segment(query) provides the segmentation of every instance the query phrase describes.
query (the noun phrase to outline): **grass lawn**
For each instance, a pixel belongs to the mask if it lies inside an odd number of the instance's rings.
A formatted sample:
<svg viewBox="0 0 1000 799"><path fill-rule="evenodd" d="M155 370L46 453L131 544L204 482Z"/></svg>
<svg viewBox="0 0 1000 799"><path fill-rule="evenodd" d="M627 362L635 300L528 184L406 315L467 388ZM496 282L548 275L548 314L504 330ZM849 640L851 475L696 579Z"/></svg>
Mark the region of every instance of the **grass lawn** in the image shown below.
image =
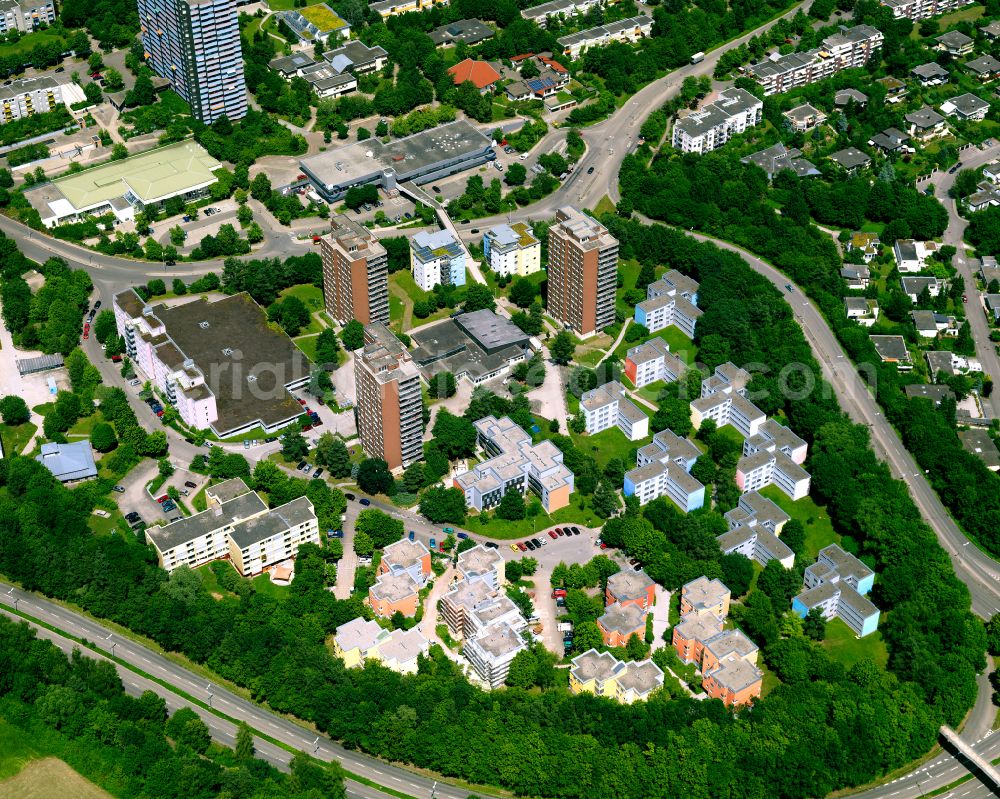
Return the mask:
<svg viewBox="0 0 1000 799"><path fill-rule="evenodd" d="M0 718L0 780L4 780L18 773L29 762L40 756L39 752L32 748L21 730L7 723L4 719Z"/></svg>
<svg viewBox="0 0 1000 799"><path fill-rule="evenodd" d="M761 494L774 502L793 518L801 522L805 531L805 544L811 558L815 559L820 549L832 543L840 543L841 537L834 530L828 514L825 509L817 505L810 496L794 502L776 487L772 485L760 490Z"/></svg>
<svg viewBox="0 0 1000 799"><path fill-rule="evenodd" d="M318 333L303 336L293 339L293 343L302 351L311 362L315 363L316 359L316 353Z"/></svg>
<svg viewBox="0 0 1000 799"><path fill-rule="evenodd" d="M666 341L669 346L670 352L680 358L686 363L690 365L696 360L698 349L692 340L687 338L677 327L672 325L657 332L644 337L637 341L629 342L624 339L614 353L615 359L624 360L629 349L655 338L661 338Z"/></svg>
<svg viewBox="0 0 1000 799"><path fill-rule="evenodd" d="M54 30L49 29L30 33L22 36L18 42L0 45L0 57L23 56L37 46L54 43L59 44L61 50L65 49L66 41L64 37Z"/></svg>
<svg viewBox="0 0 1000 799"><path fill-rule="evenodd" d="M618 427L614 427L593 435L571 433L571 437L576 447L582 452L593 456L602 469L613 458L620 458L629 468L636 461L633 451L644 444L648 440L630 441ZM648 414L649 409L643 406L636 406Z"/></svg>
<svg viewBox="0 0 1000 799"><path fill-rule="evenodd" d="M531 536L555 524L576 524L597 527L605 522L593 512L590 498L573 493L571 504L551 514L542 513L535 517L516 521L509 521L491 517L485 525L479 516L469 516L461 526L468 531L500 540L518 539Z"/></svg>
<svg viewBox="0 0 1000 799"><path fill-rule="evenodd" d="M268 5L272 11L290 10L296 6L294 0L269 0ZM311 5L324 1L322 0L306 0L305 5Z"/></svg>
<svg viewBox="0 0 1000 799"><path fill-rule="evenodd" d="M257 592L262 595L271 597L280 601L287 599L289 590L288 587L275 585L271 581L269 575L262 574L251 581Z"/></svg>
<svg viewBox="0 0 1000 799"><path fill-rule="evenodd" d="M762 663L757 663L763 673L761 697L765 697L781 683L780 679L769 669Z"/></svg>
<svg viewBox="0 0 1000 799"><path fill-rule="evenodd" d="M826 623L826 637L823 644L831 656L849 668L864 658L871 658L880 669L885 669L888 661L888 651L878 631L859 639L854 632L838 617Z"/></svg>
<svg viewBox="0 0 1000 799"><path fill-rule="evenodd" d="M606 213L616 213L616 207L613 201L606 195L604 195L592 210L596 216Z"/></svg>
<svg viewBox="0 0 1000 799"><path fill-rule="evenodd" d="M0 424L0 440L2 440L3 450L6 456L13 454L20 454L37 429L36 425L30 422L27 422L20 425L12 426L4 424Z"/></svg>
<svg viewBox="0 0 1000 799"><path fill-rule="evenodd" d="M302 301L310 313L310 324L301 330L301 334L317 334L324 328L314 315L324 309L323 291L312 284L300 284L285 289L280 293L280 297L294 296Z"/></svg>
<svg viewBox="0 0 1000 799"><path fill-rule="evenodd" d="M89 416L79 419L66 433L68 439L79 438L89 438L94 425L102 419L97 412Z"/></svg>
<svg viewBox="0 0 1000 799"><path fill-rule="evenodd" d="M53 756L29 762L16 776L0 784L0 799L44 799L49 797L68 796L77 799L110 799L112 795L86 779L65 762Z"/></svg>
<svg viewBox="0 0 1000 799"><path fill-rule="evenodd" d="M235 596L221 586L215 574L210 567L209 563L195 569L195 571L201 578L205 590L210 594L218 598Z"/></svg>
<svg viewBox="0 0 1000 799"><path fill-rule="evenodd" d="M119 530L118 521L123 518L121 513L117 511L111 511L109 518L104 518L93 514L88 517L88 526L96 536L109 536L113 533L117 534Z"/></svg>
<svg viewBox="0 0 1000 799"><path fill-rule="evenodd" d="M980 19L984 14L985 9L980 4L959 9L950 13L942 15L935 20L939 26L939 30L944 31L962 21L974 21ZM919 25L914 25L912 33L915 38L922 38L919 34Z"/></svg>
<svg viewBox="0 0 1000 799"><path fill-rule="evenodd" d="M433 292L426 292L418 287L409 271L403 270L389 275L390 311L390 319L392 323L396 323L400 333L418 326L447 317L453 310L448 308L437 309L425 319L419 319L413 313L413 307L415 302L428 299L433 296Z"/></svg>
<svg viewBox="0 0 1000 799"><path fill-rule="evenodd" d="M33 411L43 417L52 411L55 407L55 402L47 402L33 407Z"/></svg>
<svg viewBox="0 0 1000 799"><path fill-rule="evenodd" d="M200 512L207 509L206 489L202 488L191 498L191 505L195 512Z"/></svg>

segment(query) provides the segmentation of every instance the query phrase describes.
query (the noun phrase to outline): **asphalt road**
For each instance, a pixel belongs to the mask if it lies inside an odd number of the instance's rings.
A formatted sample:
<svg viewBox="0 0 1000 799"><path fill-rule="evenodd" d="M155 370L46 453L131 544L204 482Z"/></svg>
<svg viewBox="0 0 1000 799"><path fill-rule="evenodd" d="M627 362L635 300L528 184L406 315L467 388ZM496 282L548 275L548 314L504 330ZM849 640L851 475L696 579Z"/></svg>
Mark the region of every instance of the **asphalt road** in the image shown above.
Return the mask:
<svg viewBox="0 0 1000 799"><path fill-rule="evenodd" d="M966 246L964 239L967 221L959 215L956 201L948 197L948 192L956 180L959 169L952 173L944 170L934 174L928 182L935 186L935 193L948 212L948 226L942 238L942 244L956 246L957 252L952 263L964 279L968 301L966 310L977 355L985 373L995 380L1000 378L1000 358L997 353L996 344L990 340L990 326L983 301L983 296L978 288L975 277L980 265L978 259L966 257ZM961 168L976 169L1000 156L1000 143L985 150L971 149L961 153ZM984 401L995 417L1000 417L1000 393L995 392Z"/></svg>

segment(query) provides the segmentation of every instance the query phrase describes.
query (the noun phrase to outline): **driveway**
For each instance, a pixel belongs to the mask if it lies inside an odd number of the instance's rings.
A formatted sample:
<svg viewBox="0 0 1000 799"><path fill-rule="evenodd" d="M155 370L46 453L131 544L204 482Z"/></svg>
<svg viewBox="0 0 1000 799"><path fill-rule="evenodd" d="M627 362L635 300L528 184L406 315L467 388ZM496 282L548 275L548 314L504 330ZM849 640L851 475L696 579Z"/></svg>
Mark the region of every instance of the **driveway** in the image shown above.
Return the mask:
<svg viewBox="0 0 1000 799"><path fill-rule="evenodd" d="M561 636L557 630L557 622L558 610L556 606L556 601L552 596L552 585L551 580L554 564L547 563L544 567L540 564L535 574L529 578L534 582L533 604L537 615L542 625L541 640L545 647L551 652L561 658L565 654Z"/></svg>
<svg viewBox="0 0 1000 799"><path fill-rule="evenodd" d="M664 634L669 627L669 609L671 596L670 592L661 587L658 583L655 587L655 603L652 611L654 640L651 648L655 650L663 647L668 644L664 639Z"/></svg>

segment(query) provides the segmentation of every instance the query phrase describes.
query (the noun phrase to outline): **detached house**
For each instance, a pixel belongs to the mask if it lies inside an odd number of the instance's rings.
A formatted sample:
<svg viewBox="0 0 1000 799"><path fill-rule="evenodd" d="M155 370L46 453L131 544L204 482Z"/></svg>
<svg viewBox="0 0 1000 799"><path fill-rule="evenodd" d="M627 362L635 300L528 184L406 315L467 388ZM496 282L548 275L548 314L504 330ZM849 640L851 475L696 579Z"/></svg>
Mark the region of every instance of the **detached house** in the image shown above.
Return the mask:
<svg viewBox="0 0 1000 799"><path fill-rule="evenodd" d="M980 121L985 119L990 107L989 103L970 93L966 93L946 100L940 107L942 112L947 116L952 116L965 121Z"/></svg>
<svg viewBox="0 0 1000 799"><path fill-rule="evenodd" d="M928 106L924 106L916 111L904 116L904 120L907 122L909 135L922 142L927 142L940 136L947 135L949 131L945 118Z"/></svg>
<svg viewBox="0 0 1000 799"><path fill-rule="evenodd" d="M981 81L985 83L994 80L1000 76L1000 61L990 55L985 55L971 60L965 63L964 69Z"/></svg>
<svg viewBox="0 0 1000 799"><path fill-rule="evenodd" d="M920 65L911 69L911 75L917 79L922 87L929 87L946 84L950 77L950 73L940 65L935 62Z"/></svg>
<svg viewBox="0 0 1000 799"><path fill-rule="evenodd" d="M928 257L938 250L935 242L922 242L900 239L893 244L893 251L898 271L902 273L920 272L925 268Z"/></svg>
<svg viewBox="0 0 1000 799"><path fill-rule="evenodd" d="M478 61L467 58L447 70L452 77L454 84L458 86L467 81L471 82L482 95L491 92L501 77L500 73L490 64L484 61Z"/></svg>
<svg viewBox="0 0 1000 799"><path fill-rule="evenodd" d="M947 53L953 57L957 57L967 55L973 51L974 40L970 37L958 31L949 31L934 38L937 43L935 47L938 51Z"/></svg>

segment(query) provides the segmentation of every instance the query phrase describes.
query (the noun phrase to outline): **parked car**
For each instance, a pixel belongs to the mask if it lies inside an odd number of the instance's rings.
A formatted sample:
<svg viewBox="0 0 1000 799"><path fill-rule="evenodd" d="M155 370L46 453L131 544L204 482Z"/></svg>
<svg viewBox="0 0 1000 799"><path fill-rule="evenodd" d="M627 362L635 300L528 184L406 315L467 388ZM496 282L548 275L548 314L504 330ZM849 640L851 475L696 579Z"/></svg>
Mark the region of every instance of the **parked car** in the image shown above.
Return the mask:
<svg viewBox="0 0 1000 799"><path fill-rule="evenodd" d="M124 358L120 355L114 355L111 357L111 361L115 363L121 363L123 359Z"/></svg>
<svg viewBox="0 0 1000 799"><path fill-rule="evenodd" d="M524 542L518 542L516 545L518 549L522 552L524 552L528 550L528 545Z"/></svg>
<svg viewBox="0 0 1000 799"><path fill-rule="evenodd" d="M168 494L164 494L156 499L157 502L162 504L163 503L169 500L169 496Z"/></svg>
<svg viewBox="0 0 1000 799"><path fill-rule="evenodd" d="M266 437L264 440L265 443L273 443L277 441L277 437L276 437L270 436L272 437Z"/></svg>
<svg viewBox="0 0 1000 799"><path fill-rule="evenodd" d="M332 531L332 533L333 537L340 538L344 538L344 534L343 530L335 530L337 531Z"/></svg>
<svg viewBox="0 0 1000 799"><path fill-rule="evenodd" d="M531 540L524 542L525 546L527 550L533 551L539 547Z"/></svg>
<svg viewBox="0 0 1000 799"><path fill-rule="evenodd" d="M440 187L436 185L432 185L432 187L431 187L434 192L438 194L442 193Z"/></svg>
<svg viewBox="0 0 1000 799"><path fill-rule="evenodd" d="M345 493L345 498L350 501L354 501L356 496L351 493Z"/></svg>
<svg viewBox="0 0 1000 799"><path fill-rule="evenodd" d="M498 544L495 542L491 541L487 541L484 545L485 547L490 548L495 550L498 549Z"/></svg>
<svg viewBox="0 0 1000 799"><path fill-rule="evenodd" d="M552 598L566 597L567 593L566 589L561 588L557 588L552 590Z"/></svg>
<svg viewBox="0 0 1000 799"><path fill-rule="evenodd" d="M579 535L581 534L579 528L573 525L570 529L573 535Z"/></svg>
<svg viewBox="0 0 1000 799"><path fill-rule="evenodd" d="M587 173L588 175L592 174L595 170L595 168L596 167L592 166L588 168Z"/></svg>
<svg viewBox="0 0 1000 799"><path fill-rule="evenodd" d="M430 538L429 543L429 547L431 550L435 549L436 545L436 539L434 538Z"/></svg>
<svg viewBox="0 0 1000 799"><path fill-rule="evenodd" d="M555 530L550 530L549 529L548 534L552 539L556 539L558 536Z"/></svg>
<svg viewBox="0 0 1000 799"><path fill-rule="evenodd" d="M300 461L296 467L297 471L302 471L305 466L307 465L305 461Z"/></svg>
<svg viewBox="0 0 1000 799"><path fill-rule="evenodd" d="M95 303L94 307L95 309L99 309L101 307L102 303L102 301L101 300L97 300Z"/></svg>
<svg viewBox="0 0 1000 799"><path fill-rule="evenodd" d="M361 498L358 503L364 506L369 506L371 505L371 501L369 499L365 498Z"/></svg>
<svg viewBox="0 0 1000 799"><path fill-rule="evenodd" d="M112 490L118 493L124 493L126 489L123 486L119 485L115 485Z"/></svg>
<svg viewBox="0 0 1000 799"><path fill-rule="evenodd" d="M510 544L510 549L515 552L520 551L519 546L516 544Z"/></svg>
<svg viewBox="0 0 1000 799"><path fill-rule="evenodd" d="M464 540L468 538L468 534L463 532L459 532L456 537L460 540ZM451 532L451 528L445 528L445 532Z"/></svg>
<svg viewBox="0 0 1000 799"><path fill-rule="evenodd" d="M408 533L408 538L411 542L415 540L415 531L411 530Z"/></svg>
<svg viewBox="0 0 1000 799"><path fill-rule="evenodd" d="M325 470L321 467L315 470L313 474L313 479L317 479L321 477L324 471Z"/></svg>
<svg viewBox="0 0 1000 799"><path fill-rule="evenodd" d="M250 440L244 440L243 444L245 449L249 449L250 447Z"/></svg>

